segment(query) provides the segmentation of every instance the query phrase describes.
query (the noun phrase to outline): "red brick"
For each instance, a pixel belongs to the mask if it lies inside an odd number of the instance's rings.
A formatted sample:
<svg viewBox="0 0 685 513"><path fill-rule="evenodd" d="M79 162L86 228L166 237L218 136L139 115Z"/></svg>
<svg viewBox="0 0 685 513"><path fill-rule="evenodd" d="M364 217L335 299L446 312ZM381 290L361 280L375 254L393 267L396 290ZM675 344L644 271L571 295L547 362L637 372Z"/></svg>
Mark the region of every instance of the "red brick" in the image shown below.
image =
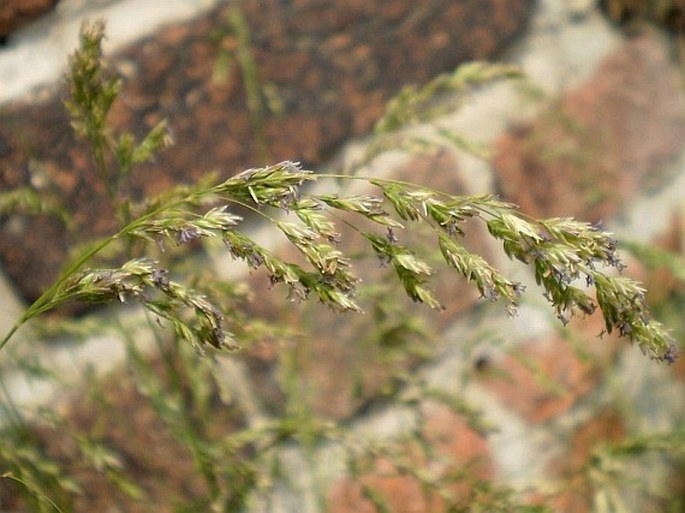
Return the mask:
<svg viewBox="0 0 685 513"><path fill-rule="evenodd" d="M625 436L625 429L618 413L612 409L606 409L599 412L592 418L574 430L570 438L567 452L562 456L558 457L551 465L550 472L555 475L570 479L565 485L563 490L548 503L557 513L582 513L592 511L592 503L593 489L587 474L583 472L583 466L587 464L592 453L600 444L620 440Z"/></svg>
<svg viewBox="0 0 685 513"><path fill-rule="evenodd" d="M463 482L452 484L445 488L451 500L467 504L471 491L470 483L474 480L489 479L493 476L487 440L480 434L471 428L465 420L444 405L430 404L425 407L426 423L423 433L441 458L448 457L453 460L453 466L436 469L437 462L429 461L409 444L403 445L403 455L416 460L415 467L430 466L432 471L447 471L457 468L464 471L466 476ZM334 485L328 497L331 513L338 513L354 511L363 513L376 511L369 500L364 496L363 487L368 487L386 502L391 511L398 513L422 513L428 511L438 513L446 510L446 506L442 499L434 494L427 493L416 478L399 474L393 464L386 459L379 459L375 464L374 470L355 479L349 478L344 479Z"/></svg>
<svg viewBox="0 0 685 513"><path fill-rule="evenodd" d="M516 127L499 140L494 161L499 177L500 186L507 198L517 203L528 213L540 216L573 215L595 220L613 215L638 193L662 186L669 178L663 169L681 149L685 135L685 128L680 80L665 41L655 33L647 32L629 41L604 61L594 77L583 86L567 95L534 122Z"/></svg>
<svg viewBox="0 0 685 513"><path fill-rule="evenodd" d="M0 5L0 38L4 38L11 33L48 12L53 9L59 0L4 0Z"/></svg>
<svg viewBox="0 0 685 513"><path fill-rule="evenodd" d="M591 391L596 384L597 377L591 362L581 359L565 340L555 334L548 341L533 340L503 358L485 371L482 382L484 386L497 396L503 404L532 423L542 423L564 414L574 405L579 398Z"/></svg>

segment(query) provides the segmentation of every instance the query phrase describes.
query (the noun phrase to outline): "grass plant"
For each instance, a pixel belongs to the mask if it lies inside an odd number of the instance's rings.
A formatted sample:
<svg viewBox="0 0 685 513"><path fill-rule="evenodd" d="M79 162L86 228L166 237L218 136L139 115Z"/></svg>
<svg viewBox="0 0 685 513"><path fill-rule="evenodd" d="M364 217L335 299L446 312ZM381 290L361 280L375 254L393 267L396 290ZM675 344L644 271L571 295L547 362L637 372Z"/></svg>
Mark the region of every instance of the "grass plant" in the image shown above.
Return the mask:
<svg viewBox="0 0 685 513"><path fill-rule="evenodd" d="M399 286L411 300L437 310L444 308L430 285L437 271L427 256L438 250L445 267L474 286L484 301L503 302L507 313L514 316L525 288L464 246L465 223L482 223L508 257L534 269L535 280L561 323L602 310L606 333L615 332L657 362L674 363L679 353L675 342L663 325L651 318L642 285L624 276L615 238L602 227L569 218L534 219L493 195L457 196L408 182L354 174L314 173L291 161L248 170L224 180L211 176L195 185L178 187L139 203L126 196L126 181L141 164L172 143L166 120L159 123L140 142L128 133L114 134L106 119L122 83L108 72L102 57L103 23L86 23L82 29L80 47L70 59L68 108L75 132L90 143L95 164L120 226L115 234L86 244L66 266L64 272L24 313L0 342L1 350L24 324L67 303L139 303L148 313L152 330L157 322L170 327L171 336L157 334L157 362L140 353L131 339L127 341L128 363L137 396L145 399L164 433L182 452L195 473L186 498L170 497L172 511L242 511L258 500L268 501L284 472L279 448L290 443L310 454L323 442L341 442L349 448L349 473L360 477L382 455L398 473L417 482L429 498L442 501L450 511L545 511L545 506L527 504L512 491L447 464L443 473L427 474L407 460L407 454L391 444L357 450L344 425L317 417L308 401L295 351L299 334L289 327L249 318L240 308L248 292L238 283L225 283L202 272L182 273L168 256L192 243L219 240L228 256L250 269L262 271L271 285L284 288L290 301L314 299L336 312L362 313L360 283L352 256L345 253L342 227L364 241L381 266L392 271ZM237 405L222 379L221 361L241 346L276 332L286 346L279 360L284 407L278 415L252 424L237 407L229 434L216 429L216 411ZM82 488L37 448L35 439L28 436L14 440L6 437L0 449L4 478L24 487L29 506L38 511L70 511L76 509ZM444 91L515 74L513 69L476 64L439 78L423 89L405 89L391 104L376 128L379 135L393 133L407 124L433 116L433 99ZM95 432L76 434L78 460L116 484L124 495L143 504L153 499L123 472L121 460ZM286 260L251 238L244 213L265 223L301 256L297 261ZM462 400L446 397L399 371L388 395L408 385L417 386L422 395L445 403L476 426L480 424L479 412ZM426 328L412 316L400 316L383 305L371 310L381 321L379 340L392 330L422 334ZM32 192L0 194L0 209L20 208L63 213L60 205L45 204ZM317 193L309 185L329 181L333 191L340 182L362 181L375 190L374 194ZM433 235L433 248L411 246L405 232L413 225L422 225ZM436 459L419 429L405 443L423 459ZM384 497L363 483L363 493L379 512L389 510ZM120 256L116 265L97 267L97 257L105 252ZM455 485L465 486L468 492L462 500L449 495ZM22 431L20 419L11 431L16 435ZM259 130L258 106L253 123ZM420 403L409 404L420 413ZM233 17L236 28L244 22ZM632 451L626 444L620 454Z"/></svg>

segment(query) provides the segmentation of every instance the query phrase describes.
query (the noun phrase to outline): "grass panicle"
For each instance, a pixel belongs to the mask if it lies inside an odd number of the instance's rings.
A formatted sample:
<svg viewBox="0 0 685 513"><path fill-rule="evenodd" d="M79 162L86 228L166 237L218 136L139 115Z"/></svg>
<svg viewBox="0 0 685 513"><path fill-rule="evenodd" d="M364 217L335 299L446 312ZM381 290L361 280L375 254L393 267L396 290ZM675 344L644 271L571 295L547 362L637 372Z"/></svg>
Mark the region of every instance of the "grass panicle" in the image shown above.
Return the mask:
<svg viewBox="0 0 685 513"><path fill-rule="evenodd" d="M625 278L608 276L602 269L623 269L613 236L599 227L567 218L536 220L517 212L516 207L493 196L454 196L410 183L353 176L349 179L364 180L380 190L378 195L310 194L303 189L306 183L332 178L338 180L346 176L316 174L290 161L248 170L217 183L204 181L183 190L184 194L151 201L149 209L135 218L120 181L128 175L133 164L147 160L171 142L166 121L159 124L138 144L126 133L117 138L107 127L107 114L120 89L120 80L109 76L102 61L103 24L84 24L80 47L71 58L69 108L76 132L90 142L96 164L125 223L117 233L84 251L51 289L34 303L0 344L4 345L18 327L29 319L69 301L99 302L133 298L174 325L175 330L194 345L222 346L227 337L217 310L199 293L169 280L145 253L145 244L172 240L177 246L207 238L221 238L232 257L245 261L250 268L265 268L272 284L285 283L291 299L303 300L313 295L322 302L340 310L362 311L355 299L359 280L353 272L352 261L341 248L341 236L334 220L336 212L354 216L386 229L384 234L355 227L384 265L390 265L410 299L440 310L442 305L429 286L435 272L420 256L422 248L412 248L399 244L397 234L410 222L429 224L436 232L438 246L447 266L474 284L485 300L505 300L513 314L524 287L506 278L481 257L470 253L461 243L466 221L481 220L509 257L532 267L538 284L563 324L576 314L592 314L598 305L604 315L607 333L617 331L656 360L671 362L676 358L676 346L662 325L650 319L641 287ZM304 256L307 267L281 260L252 240L242 228L243 218L230 212L234 206L253 212L270 223ZM133 239L144 242L141 256L134 255L118 269L84 269L87 263L109 246L123 241L130 252ZM477 68L467 67L436 82L437 89L456 84L460 87L479 82ZM174 316L181 304L196 313L197 328L192 329ZM401 120L400 110L391 104L386 117L379 125L384 130ZM151 300L143 292L152 288L165 300ZM506 68L491 70L497 76L507 76L513 71ZM115 156L120 169L111 171L107 163ZM596 300L578 281L596 289ZM205 213L198 212L198 205L213 204ZM286 219L294 211L296 220ZM422 94L414 95L422 103Z"/></svg>

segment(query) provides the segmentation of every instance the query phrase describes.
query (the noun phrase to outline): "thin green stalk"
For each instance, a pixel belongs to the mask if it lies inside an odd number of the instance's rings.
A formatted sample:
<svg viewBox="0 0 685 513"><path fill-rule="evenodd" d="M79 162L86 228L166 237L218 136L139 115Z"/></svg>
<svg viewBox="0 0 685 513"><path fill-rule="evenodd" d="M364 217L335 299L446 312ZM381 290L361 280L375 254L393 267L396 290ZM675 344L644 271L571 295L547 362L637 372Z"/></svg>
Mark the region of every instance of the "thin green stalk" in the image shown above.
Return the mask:
<svg viewBox="0 0 685 513"><path fill-rule="evenodd" d="M266 161L271 160L271 154L264 130L264 106L262 98L259 70L252 53L252 43L249 25L243 11L242 1L236 0L229 10L228 17L228 23L237 41L236 57L241 71L250 119L258 155L262 159Z"/></svg>
<svg viewBox="0 0 685 513"><path fill-rule="evenodd" d="M356 175L333 173L317 173L316 177L326 179L343 180L347 179L352 180L357 180L373 184L375 182L408 187L414 190L426 191L437 196L450 199L454 198L453 194L447 193L427 186L404 180L400 180L380 177L370 177L363 175ZM472 206L482 212L495 218L498 217L498 213L476 203ZM535 221L533 217L517 212L522 217Z"/></svg>
<svg viewBox="0 0 685 513"><path fill-rule="evenodd" d="M45 501L51 505L58 513L63 513L63 510L48 496L34 486L30 484L22 479L15 476L11 472L7 472L1 475L0 474L0 479L6 479L14 481L20 484L41 500Z"/></svg>
<svg viewBox="0 0 685 513"><path fill-rule="evenodd" d="M215 194L221 185L216 185L207 189L193 192L177 200L163 205L152 211L142 215L127 224L116 233L94 244L77 258L59 278L28 307L0 342L0 352L20 328L33 317L48 311L57 306L54 301L60 289L68 279L74 275L86 263L112 243L133 231L140 225L164 212L183 205L192 204L198 199ZM230 198L224 198L225 200L244 207L275 223L275 219L256 208L236 199Z"/></svg>
<svg viewBox="0 0 685 513"><path fill-rule="evenodd" d="M112 243L133 230L138 225L166 211L187 203L192 202L197 193L195 192L181 199L158 208L135 219L122 228L115 234L98 242L82 253L55 282L28 307L0 342L0 352L22 325L34 317L50 310L56 306L53 302L56 295L65 282L79 270L82 266Z"/></svg>

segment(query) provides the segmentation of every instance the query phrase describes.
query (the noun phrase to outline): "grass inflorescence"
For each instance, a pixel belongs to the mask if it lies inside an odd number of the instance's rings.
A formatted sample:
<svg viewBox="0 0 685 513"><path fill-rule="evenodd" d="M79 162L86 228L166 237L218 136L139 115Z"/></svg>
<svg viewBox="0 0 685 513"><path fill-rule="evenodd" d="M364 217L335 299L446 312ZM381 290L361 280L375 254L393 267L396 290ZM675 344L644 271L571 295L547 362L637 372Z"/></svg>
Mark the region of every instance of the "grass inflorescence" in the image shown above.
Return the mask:
<svg viewBox="0 0 685 513"><path fill-rule="evenodd" d="M641 285L624 277L608 275L606 269L622 270L613 236L599 227L569 218L537 220L519 213L515 206L491 196L454 196L410 183L352 176L353 180L365 180L378 189L378 195L312 194L303 189L305 184L326 179L346 179L346 175L315 174L290 161L246 171L220 182L201 182L195 187L179 188L179 194L168 193L143 205L133 205L123 194L122 182L133 170L133 165L145 161L171 143L166 121L158 123L140 143L127 134L113 135L107 126L107 115L120 89L120 80L108 74L102 59L103 23L85 24L81 34L81 47L70 59L70 98L66 101L76 133L90 142L95 162L123 226L116 234L99 241L78 256L60 279L31 306L13 329L0 343L2 348L19 326L35 316L73 300L89 303L137 300L153 313L171 322L178 334L198 348L205 344L217 347L234 345L229 333L223 326L221 314L206 296L168 278L166 269L143 253L112 269L94 269L85 267L97 254L122 241L130 251L134 240L157 246L170 242L179 245L206 238L221 238L232 257L245 261L250 268L265 268L272 283L285 283L291 298L304 299L313 295L323 303L340 310L362 311L355 299L358 281L350 258L344 254L334 214L343 211L378 227L377 231L359 230L384 265L391 266L409 298L437 309L442 305L429 286L434 270L420 257L421 249L401 245L396 234L412 222L429 224L437 235L437 245L447 265L475 285L485 300L504 300L513 314L524 287L508 279L479 255L472 254L462 244L464 222L483 220L491 236L500 241L506 255L534 268L535 279L563 324L576 314L591 314L598 306L603 313L607 332L617 331L656 360L671 362L677 357L674 344L664 327L650 318ZM252 211L273 225L303 255L308 267L281 259L251 239L241 227L244 219L234 211ZM191 311L194 321L185 320L179 310ZM396 119L396 104L386 118ZM290 221L283 216L294 211L296 220ZM594 287L595 298L587 288Z"/></svg>

